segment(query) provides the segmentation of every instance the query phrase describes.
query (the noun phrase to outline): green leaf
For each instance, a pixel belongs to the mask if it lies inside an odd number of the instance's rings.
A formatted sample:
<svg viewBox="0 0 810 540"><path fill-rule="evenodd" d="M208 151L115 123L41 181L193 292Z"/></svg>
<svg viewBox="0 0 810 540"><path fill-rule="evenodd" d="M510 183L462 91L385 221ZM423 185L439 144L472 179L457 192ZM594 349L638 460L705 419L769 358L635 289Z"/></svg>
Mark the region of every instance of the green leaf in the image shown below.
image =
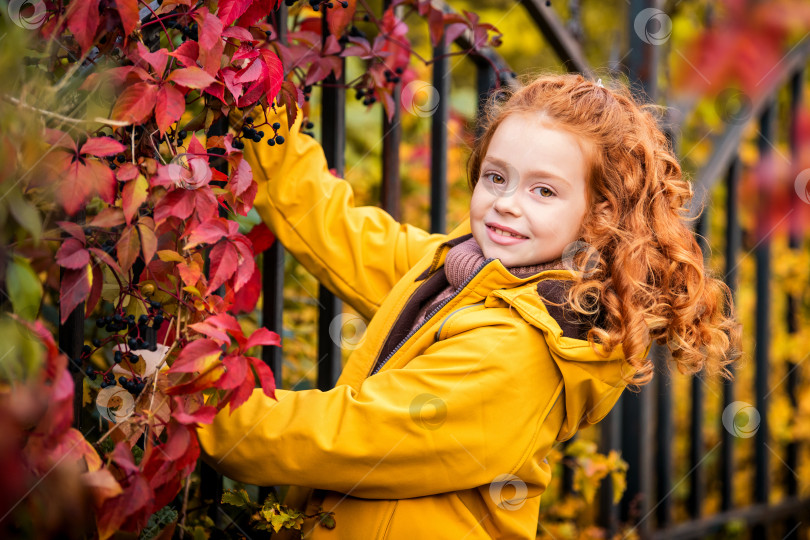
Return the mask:
<svg viewBox="0 0 810 540"><path fill-rule="evenodd" d="M250 508L257 505L251 501L247 492L243 488L238 490L225 490L223 493L221 502L224 504L229 504L240 508L245 507Z"/></svg>
<svg viewBox="0 0 810 540"><path fill-rule="evenodd" d="M19 190L13 189L8 194L8 206L11 213L18 224L31 234L35 244L39 244L42 231L42 224L40 214L34 205L24 199Z"/></svg>
<svg viewBox="0 0 810 540"><path fill-rule="evenodd" d="M38 313L43 294L42 284L26 259L15 255L8 266L6 279L8 293L10 297L14 313L25 319L33 321Z"/></svg>

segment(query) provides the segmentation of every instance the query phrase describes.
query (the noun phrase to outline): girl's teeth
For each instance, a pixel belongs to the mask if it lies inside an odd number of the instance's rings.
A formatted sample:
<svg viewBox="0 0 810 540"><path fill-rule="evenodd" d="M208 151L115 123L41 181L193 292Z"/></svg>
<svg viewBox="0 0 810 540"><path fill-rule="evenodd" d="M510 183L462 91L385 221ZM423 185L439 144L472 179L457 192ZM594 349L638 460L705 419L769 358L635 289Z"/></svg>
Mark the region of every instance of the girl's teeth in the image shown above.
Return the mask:
<svg viewBox="0 0 810 540"><path fill-rule="evenodd" d="M514 234L492 227L492 230L498 234L503 236L507 236L519 238L524 238L524 237L520 235Z"/></svg>

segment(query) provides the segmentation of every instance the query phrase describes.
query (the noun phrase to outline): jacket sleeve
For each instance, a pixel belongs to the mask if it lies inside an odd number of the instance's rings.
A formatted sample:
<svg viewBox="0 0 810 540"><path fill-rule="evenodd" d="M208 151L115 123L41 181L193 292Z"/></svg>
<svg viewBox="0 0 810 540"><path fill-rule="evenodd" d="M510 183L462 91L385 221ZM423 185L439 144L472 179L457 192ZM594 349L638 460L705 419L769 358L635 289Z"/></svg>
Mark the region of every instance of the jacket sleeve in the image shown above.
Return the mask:
<svg viewBox="0 0 810 540"><path fill-rule="evenodd" d="M231 414L222 410L211 424L197 428L204 459L216 469L234 480L260 485L293 485L332 490L364 498L409 498L475 487L493 482L499 475L515 473L529 457L554 443L557 427L540 427L562 391L562 382L549 355L532 346L540 339L538 331L523 323L472 328L435 343L401 369L387 369L366 379L358 390L344 384L330 390L276 391L277 402L256 389L247 402ZM524 350L533 354L514 354Z"/></svg>
<svg viewBox="0 0 810 540"><path fill-rule="evenodd" d="M351 184L330 174L322 147L316 140L300 132L302 116L300 109L292 128L288 129L285 109L282 105L268 120L271 124L277 121L282 125L278 133L286 138L284 144L272 146L247 141L244 153L258 184L258 191L254 205L262 219L281 241L285 248L331 291L367 318L373 316L383 299L393 286L424 254L426 250L444 240L446 235L432 234L407 224L398 223L383 209L372 206L355 207Z"/></svg>

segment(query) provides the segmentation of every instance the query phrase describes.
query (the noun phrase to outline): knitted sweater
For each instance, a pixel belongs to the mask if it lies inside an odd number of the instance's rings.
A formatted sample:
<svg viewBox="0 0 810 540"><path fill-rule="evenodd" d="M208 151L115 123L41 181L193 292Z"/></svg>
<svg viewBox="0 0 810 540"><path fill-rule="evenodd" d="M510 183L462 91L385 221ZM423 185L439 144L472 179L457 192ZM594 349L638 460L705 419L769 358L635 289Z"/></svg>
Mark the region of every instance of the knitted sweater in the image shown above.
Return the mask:
<svg viewBox="0 0 810 540"><path fill-rule="evenodd" d="M448 284L436 294L433 298L426 301L418 313L411 327L411 332L425 321L428 315L445 300L454 295L470 276L483 264L486 259L480 247L471 235L470 238L452 247L447 254L444 267L445 274ZM547 305L549 312L557 321L563 330L564 335L572 337L582 337L589 327L572 318L570 312L563 307ZM554 260L534 265L507 268L514 275L523 279L544 270L565 268L561 257ZM546 280L537 285L539 292L545 297L556 303L561 303L564 288L561 280Z"/></svg>

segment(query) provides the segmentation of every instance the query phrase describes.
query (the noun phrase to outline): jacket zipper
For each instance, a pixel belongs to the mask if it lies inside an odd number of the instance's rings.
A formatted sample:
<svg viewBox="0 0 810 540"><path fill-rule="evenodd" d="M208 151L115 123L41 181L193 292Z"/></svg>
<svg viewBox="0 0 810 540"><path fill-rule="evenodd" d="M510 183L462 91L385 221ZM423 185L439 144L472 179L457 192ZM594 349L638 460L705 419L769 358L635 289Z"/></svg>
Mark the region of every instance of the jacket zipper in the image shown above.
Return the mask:
<svg viewBox="0 0 810 540"><path fill-rule="evenodd" d="M381 363L376 366L368 376L376 374L387 362L404 344L414 334L423 326L443 307L460 293L468 283L472 281L475 277L487 264L496 259L492 258L488 258L476 269L474 273L465 280L458 289L458 292L443 301L427 315L424 321L418 326L406 335L402 340Z"/></svg>

